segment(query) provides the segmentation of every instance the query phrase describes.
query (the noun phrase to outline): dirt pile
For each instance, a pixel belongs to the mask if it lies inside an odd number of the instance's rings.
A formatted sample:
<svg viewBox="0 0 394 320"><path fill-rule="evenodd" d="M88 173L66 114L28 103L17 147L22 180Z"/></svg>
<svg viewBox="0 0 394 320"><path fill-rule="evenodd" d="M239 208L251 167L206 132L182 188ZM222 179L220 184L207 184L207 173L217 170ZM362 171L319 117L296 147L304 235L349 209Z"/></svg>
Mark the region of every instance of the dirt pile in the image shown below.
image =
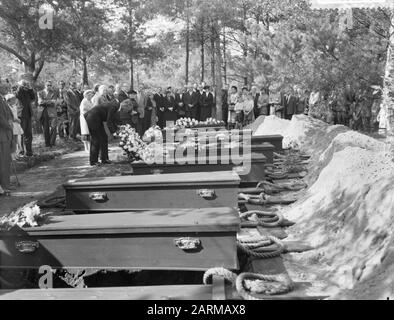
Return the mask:
<svg viewBox="0 0 394 320"><path fill-rule="evenodd" d="M310 273L304 280L321 279L324 284L321 288L323 292L329 292L333 297L360 299L364 298L383 299L394 296L394 278L386 270L394 270L393 244L394 218L394 166L385 143L339 126L332 126L301 116L289 121L271 118L268 123L263 123L257 132L265 134L284 134L287 145L297 144L304 151L313 155L310 167L311 173L309 177L310 187L306 195L284 212L286 217L298 223L289 232L293 239L310 242L317 250L302 254L292 255L292 263L306 267ZM273 132L266 131L270 129L278 130Z"/></svg>

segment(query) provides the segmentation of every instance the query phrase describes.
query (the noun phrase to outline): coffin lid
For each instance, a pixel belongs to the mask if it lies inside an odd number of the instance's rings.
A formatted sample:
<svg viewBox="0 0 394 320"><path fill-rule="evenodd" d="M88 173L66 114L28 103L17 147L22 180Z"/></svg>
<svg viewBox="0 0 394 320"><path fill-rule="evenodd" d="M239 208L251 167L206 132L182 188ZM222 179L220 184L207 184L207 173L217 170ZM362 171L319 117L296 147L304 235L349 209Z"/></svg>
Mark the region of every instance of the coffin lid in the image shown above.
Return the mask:
<svg viewBox="0 0 394 320"><path fill-rule="evenodd" d="M254 135L253 137L252 135L252 140L282 140L285 138L281 135Z"/></svg>
<svg viewBox="0 0 394 320"><path fill-rule="evenodd" d="M50 216L47 222L42 226L34 228L27 228L19 231L22 234L26 234L30 236L72 235L96 235L156 233L182 233L189 232L193 233L228 232L238 232L240 227L240 221L238 211L234 208L205 208L203 209L165 209L114 213L79 215Z"/></svg>
<svg viewBox="0 0 394 320"><path fill-rule="evenodd" d="M72 189L106 187L116 188L123 187L131 187L135 188L140 187L144 187L148 188L155 187L187 186L212 185L239 185L240 181L240 177L235 173L231 171L224 171L220 172L209 172L187 173L155 175L125 176L98 178L90 178L71 180L64 185L64 189Z"/></svg>
<svg viewBox="0 0 394 320"><path fill-rule="evenodd" d="M252 145L251 149L254 150L274 150L275 148L275 146L267 142L262 143L264 144L258 145Z"/></svg>

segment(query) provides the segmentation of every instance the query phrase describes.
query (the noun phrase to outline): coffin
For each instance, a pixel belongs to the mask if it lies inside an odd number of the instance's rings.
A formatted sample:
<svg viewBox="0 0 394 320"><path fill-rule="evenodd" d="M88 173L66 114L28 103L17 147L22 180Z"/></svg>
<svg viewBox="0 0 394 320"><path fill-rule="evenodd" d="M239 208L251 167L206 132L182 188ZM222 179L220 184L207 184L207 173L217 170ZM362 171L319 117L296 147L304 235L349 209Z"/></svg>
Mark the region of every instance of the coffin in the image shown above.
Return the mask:
<svg viewBox="0 0 394 320"><path fill-rule="evenodd" d="M264 143L269 143L275 147L275 151L278 152L282 151L283 149L283 141L284 137L280 135L265 135L263 136L253 136L252 139L252 145L260 145Z"/></svg>
<svg viewBox="0 0 394 320"><path fill-rule="evenodd" d="M161 210L85 215L53 216L43 225L37 228L19 229L0 234L0 268L38 268L45 265L54 268L85 268L125 270L131 269L148 270L169 270L200 271L215 267L221 267L238 270L236 235L240 227L238 212L232 208L208 208L204 209Z"/></svg>
<svg viewBox="0 0 394 320"><path fill-rule="evenodd" d="M275 148L272 144L268 143L262 143L264 144L252 145L251 149L253 153L263 154L266 157L267 161L267 163L272 164L273 164L274 160L274 156Z"/></svg>
<svg viewBox="0 0 394 320"><path fill-rule="evenodd" d="M224 172L194 173L130 176L84 179L70 181L64 185L66 193L66 209L76 212L109 212L166 208L176 209L191 208L237 207L237 195L240 179L236 173L226 171Z"/></svg>

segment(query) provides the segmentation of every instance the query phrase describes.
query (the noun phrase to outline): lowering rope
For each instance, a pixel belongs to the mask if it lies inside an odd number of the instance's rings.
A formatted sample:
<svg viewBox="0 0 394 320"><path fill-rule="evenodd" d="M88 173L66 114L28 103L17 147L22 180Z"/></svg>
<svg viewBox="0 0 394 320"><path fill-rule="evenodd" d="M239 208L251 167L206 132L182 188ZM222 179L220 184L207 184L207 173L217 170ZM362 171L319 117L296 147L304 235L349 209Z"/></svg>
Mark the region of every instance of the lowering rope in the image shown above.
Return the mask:
<svg viewBox="0 0 394 320"><path fill-rule="evenodd" d="M255 205L286 205L291 204L297 201L297 199L293 199L285 198L278 196L268 196L263 193L259 195L251 195L240 193L238 196L238 200L241 201L245 201L250 204Z"/></svg>
<svg viewBox="0 0 394 320"><path fill-rule="evenodd" d="M246 222L251 221L256 222L259 226L269 228L273 228L282 226L284 219L283 215L278 212L270 212L260 211L254 210L256 211L250 211L243 213L239 214L242 221ZM253 218L250 221L249 218Z"/></svg>
<svg viewBox="0 0 394 320"><path fill-rule="evenodd" d="M240 297L246 300L265 300L263 299L254 297L252 294L259 294L271 296L289 293L294 289L294 284L287 274L273 275L267 275L251 273L243 273L238 276L238 275L224 268L216 268L208 270L204 275L204 279L203 280L205 285L208 285L213 276L218 276L223 278L232 284L236 289Z"/></svg>
<svg viewBox="0 0 394 320"><path fill-rule="evenodd" d="M38 206L41 208L51 209L52 208L59 208L63 209L66 208L66 198L63 196L58 196L56 197L51 197L43 200L38 203Z"/></svg>
<svg viewBox="0 0 394 320"><path fill-rule="evenodd" d="M265 193L270 195L280 193L284 191L299 191L303 190L307 188L307 184L305 182L301 181L284 182L280 183L272 183L265 181L261 181L257 186L258 189L263 189Z"/></svg>

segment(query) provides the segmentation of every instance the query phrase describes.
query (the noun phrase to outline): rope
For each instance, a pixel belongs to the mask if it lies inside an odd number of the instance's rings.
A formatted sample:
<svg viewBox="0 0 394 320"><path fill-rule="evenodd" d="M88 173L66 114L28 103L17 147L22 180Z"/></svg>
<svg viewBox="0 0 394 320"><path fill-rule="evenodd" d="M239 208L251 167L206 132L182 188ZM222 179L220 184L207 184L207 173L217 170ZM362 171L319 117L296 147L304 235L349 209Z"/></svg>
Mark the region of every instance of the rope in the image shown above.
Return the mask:
<svg viewBox="0 0 394 320"><path fill-rule="evenodd" d="M284 216L277 212L270 212L260 211L254 210L256 211L250 211L243 213L240 214L240 218L244 221L248 221L248 218L252 217L254 218L253 220L257 222L259 226L270 228L279 227L281 226L284 220Z"/></svg>
<svg viewBox="0 0 394 320"><path fill-rule="evenodd" d="M269 205L286 205L291 204L297 201L297 199L288 199L282 198L279 196L273 197L275 196L266 196L263 192L259 195L251 195L240 193L238 196L238 200L243 201L245 201L250 204L255 205L262 205L260 206Z"/></svg>
<svg viewBox="0 0 394 320"><path fill-rule="evenodd" d="M273 275L267 275L251 273L242 273L238 275L224 268L215 268L207 271L204 275L203 281L205 285L208 285L213 276L218 276L223 278L232 284L236 289L240 297L246 300L263 300L265 299L253 297L252 294L259 294L271 296L276 295L284 294L288 293L294 289L294 284L287 274Z"/></svg>
<svg viewBox="0 0 394 320"><path fill-rule="evenodd" d="M284 244L277 238L272 236L266 236L264 237L259 237L251 238L246 240L242 240L238 239L237 244L238 249L246 254L251 257L261 259L265 259L274 258L280 256L284 252L285 248Z"/></svg>

